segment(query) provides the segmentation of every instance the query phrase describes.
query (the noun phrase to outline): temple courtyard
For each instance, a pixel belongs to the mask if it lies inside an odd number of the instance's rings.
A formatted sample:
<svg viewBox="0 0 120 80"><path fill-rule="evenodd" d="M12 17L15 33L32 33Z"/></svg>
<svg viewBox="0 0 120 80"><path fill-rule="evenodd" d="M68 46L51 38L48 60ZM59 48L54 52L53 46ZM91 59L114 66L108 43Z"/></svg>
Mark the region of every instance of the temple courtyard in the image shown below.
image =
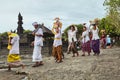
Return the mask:
<svg viewBox="0 0 120 80"><path fill-rule="evenodd" d="M72 57L72 54L68 54L64 53L65 54L65 58L64 58L62 63L56 63L53 57L51 56L49 57L43 56L44 65L42 66L37 67L33 68L32 65L35 63L32 63L32 57L31 59L32 54L27 54L21 55L22 59L22 60L25 64L26 65L24 69L21 69L21 67L13 68L12 67L12 71L8 71L7 68L6 61L7 55L3 50L2 54L0 51L0 80L120 80L120 48L116 47L114 47L110 49L101 49L101 53L100 56L93 56L93 54L92 52L90 56L85 55L87 56L83 57L81 56L82 52L80 51L79 50L80 56L78 57Z"/></svg>

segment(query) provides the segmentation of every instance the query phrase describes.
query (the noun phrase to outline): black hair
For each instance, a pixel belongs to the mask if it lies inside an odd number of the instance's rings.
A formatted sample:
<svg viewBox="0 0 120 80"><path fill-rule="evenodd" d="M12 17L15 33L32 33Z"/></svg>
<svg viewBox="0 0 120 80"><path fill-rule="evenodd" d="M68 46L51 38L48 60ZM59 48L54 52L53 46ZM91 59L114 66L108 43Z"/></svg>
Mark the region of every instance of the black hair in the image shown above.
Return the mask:
<svg viewBox="0 0 120 80"><path fill-rule="evenodd" d="M96 26L96 24L92 24L92 26Z"/></svg>
<svg viewBox="0 0 120 80"><path fill-rule="evenodd" d="M72 29L70 28L73 27L75 31L75 27L76 26L72 25L68 28Z"/></svg>

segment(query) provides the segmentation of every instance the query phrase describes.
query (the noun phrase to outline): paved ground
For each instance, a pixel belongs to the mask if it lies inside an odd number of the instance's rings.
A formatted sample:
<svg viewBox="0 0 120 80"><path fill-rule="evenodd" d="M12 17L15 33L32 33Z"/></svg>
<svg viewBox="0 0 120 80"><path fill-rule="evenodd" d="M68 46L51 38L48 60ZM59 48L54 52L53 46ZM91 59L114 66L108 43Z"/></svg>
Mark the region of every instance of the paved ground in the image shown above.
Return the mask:
<svg viewBox="0 0 120 80"><path fill-rule="evenodd" d="M87 55L84 57L81 56L77 57L72 57L71 58L72 54L67 55L65 52L65 60L64 58L63 63L55 63L54 58L52 57L44 57L43 59L45 64L44 65L44 66L37 67L35 68L31 67L33 63L31 63L31 55L27 55L23 57L23 61L27 66L23 70L20 68L14 68L13 71L9 72L8 73L7 69L0 69L0 80L120 80L120 48L114 48L110 49L101 49L101 53L100 56L93 56L93 53L91 53L91 56L87 56ZM1 57L1 61L0 63L4 62L6 57L4 56ZM5 66L4 64L0 64L0 66ZM79 51L80 54L83 54L81 53L83 52Z"/></svg>

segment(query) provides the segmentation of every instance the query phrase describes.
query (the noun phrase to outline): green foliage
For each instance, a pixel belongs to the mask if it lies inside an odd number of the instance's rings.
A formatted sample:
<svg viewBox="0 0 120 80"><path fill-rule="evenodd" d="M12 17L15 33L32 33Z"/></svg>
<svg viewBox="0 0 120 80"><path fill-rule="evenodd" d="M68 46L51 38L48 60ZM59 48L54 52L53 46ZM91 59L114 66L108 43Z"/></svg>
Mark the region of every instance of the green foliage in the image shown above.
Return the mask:
<svg viewBox="0 0 120 80"><path fill-rule="evenodd" d="M1 37L7 37L8 36L7 32L3 32L5 33L1 33L0 36Z"/></svg>
<svg viewBox="0 0 120 80"><path fill-rule="evenodd" d="M112 36L115 36L116 34L116 27L114 26L110 23L108 18L106 18L108 17L104 18L100 20L98 25L100 30L105 30L106 34L108 34Z"/></svg>
<svg viewBox="0 0 120 80"><path fill-rule="evenodd" d="M106 7L107 5L109 9L111 9L118 10L118 7L120 7L120 0L105 0L104 4Z"/></svg>
<svg viewBox="0 0 120 80"><path fill-rule="evenodd" d="M120 0L105 0L104 6L108 6L107 7L108 14L106 18L108 20L109 24L115 28L116 28L115 33L118 35L120 35Z"/></svg>
<svg viewBox="0 0 120 80"><path fill-rule="evenodd" d="M78 30L77 34L77 38L81 38L79 37L82 35L83 29L83 25L81 24L80 24L76 25L76 26Z"/></svg>
<svg viewBox="0 0 120 80"><path fill-rule="evenodd" d="M2 39L6 39L8 36L7 32L3 32L5 33L0 33L0 42Z"/></svg>
<svg viewBox="0 0 120 80"><path fill-rule="evenodd" d="M24 30L23 34L28 34L33 32L30 30Z"/></svg>

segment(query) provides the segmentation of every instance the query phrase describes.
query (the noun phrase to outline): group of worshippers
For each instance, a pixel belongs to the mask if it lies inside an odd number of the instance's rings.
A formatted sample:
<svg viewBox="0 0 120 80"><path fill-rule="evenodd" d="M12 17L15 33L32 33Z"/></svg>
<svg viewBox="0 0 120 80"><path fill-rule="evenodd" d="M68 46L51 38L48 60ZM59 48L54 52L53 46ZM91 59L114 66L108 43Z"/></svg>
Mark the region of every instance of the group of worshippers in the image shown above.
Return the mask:
<svg viewBox="0 0 120 80"><path fill-rule="evenodd" d="M85 52L89 53L88 54L89 57L92 49L94 53L94 55L99 55L100 53L100 46L99 48L100 44L100 39L98 34L99 32L99 30L96 24L92 24L91 28L86 27L86 23L84 23L83 26L83 31L80 39L81 47L83 53L82 56L85 56ZM71 49L73 53L73 57L75 57L75 53L78 57L79 55L79 54L77 50L77 45L76 45L78 41L76 37L77 29L75 26L76 25L71 25L69 30L68 31L68 41L69 43L67 52L69 55Z"/></svg>
<svg viewBox="0 0 120 80"><path fill-rule="evenodd" d="M10 32L8 32L8 47L7 47L9 51L8 57L7 58L8 66L8 70L11 70L12 67L17 66L22 66L23 69L24 67L24 65L21 60L20 55L19 46L19 42L20 38L18 34ZM33 25L35 29L32 33L33 36L34 34L34 41L30 44L33 46L34 46L32 58L32 60L35 64L31 67L36 67L40 66L44 64L42 58L41 51L43 44L43 30L40 28L38 23L36 22L35 22L31 25ZM64 59L64 54L62 52L62 32L61 34L62 23L58 21L61 19L57 17L58 18L53 19L56 21L53 25L52 31L55 36L54 38L53 47L52 55L53 55L57 63L63 62L62 61L63 57Z"/></svg>
<svg viewBox="0 0 120 80"><path fill-rule="evenodd" d="M80 41L83 54L81 55L84 56L85 56L85 52L89 53L88 54L89 57L92 49L94 53L94 56L99 56L100 52L100 40L99 33L99 29L95 23L90 26L90 28L86 27L86 24L87 23L83 24L83 30ZM64 55L62 51L62 35L61 31L62 27L62 23L59 20L61 19L57 17L58 18L55 18L56 23L55 21L53 25L52 31L54 34L55 35L53 44L53 48L52 52L54 57L56 61L56 62L60 63L63 62ZM70 51L72 51L73 55L72 57L79 56L78 50L77 48L78 44L78 40L76 36L78 31L76 26L75 25L71 25L68 30L67 32L68 38L68 45L67 54L70 54Z"/></svg>
<svg viewBox="0 0 120 80"><path fill-rule="evenodd" d="M100 53L100 47L99 49L100 42L98 34L99 30L97 26L95 25L97 24L93 24L93 28L89 31L85 25L84 25L81 39L82 43L82 52L83 52L82 56L85 56L85 52L87 52L89 56L92 48L93 49L94 55L99 55ZM9 39L8 42L8 46L9 52L7 60L8 62L9 69L10 71L13 66L22 66L22 68L24 68L24 64L21 61L19 49L19 41L20 39L18 34L9 32L8 35ZM61 24L60 19L61 18L57 17L54 19L55 21L53 24L52 30L51 31L53 32L54 36L53 47L52 54L55 59L55 62L59 63L63 62L64 55L62 51L62 31L61 33L62 26L62 22ZM43 44L43 32L41 28L40 28L38 23L36 22L35 22L31 25L33 25L35 29L32 33L34 36L34 41L30 44L33 46L34 46L32 58L32 60L35 64L31 67L36 67L40 66L44 64L42 58L41 52ZM69 54L71 50L73 54L73 57L78 56L79 56L78 50L77 50L76 46L78 39L77 41L76 35L77 31L78 31L76 26L75 25L71 25L68 31L68 43L69 43L67 51L68 55Z"/></svg>

